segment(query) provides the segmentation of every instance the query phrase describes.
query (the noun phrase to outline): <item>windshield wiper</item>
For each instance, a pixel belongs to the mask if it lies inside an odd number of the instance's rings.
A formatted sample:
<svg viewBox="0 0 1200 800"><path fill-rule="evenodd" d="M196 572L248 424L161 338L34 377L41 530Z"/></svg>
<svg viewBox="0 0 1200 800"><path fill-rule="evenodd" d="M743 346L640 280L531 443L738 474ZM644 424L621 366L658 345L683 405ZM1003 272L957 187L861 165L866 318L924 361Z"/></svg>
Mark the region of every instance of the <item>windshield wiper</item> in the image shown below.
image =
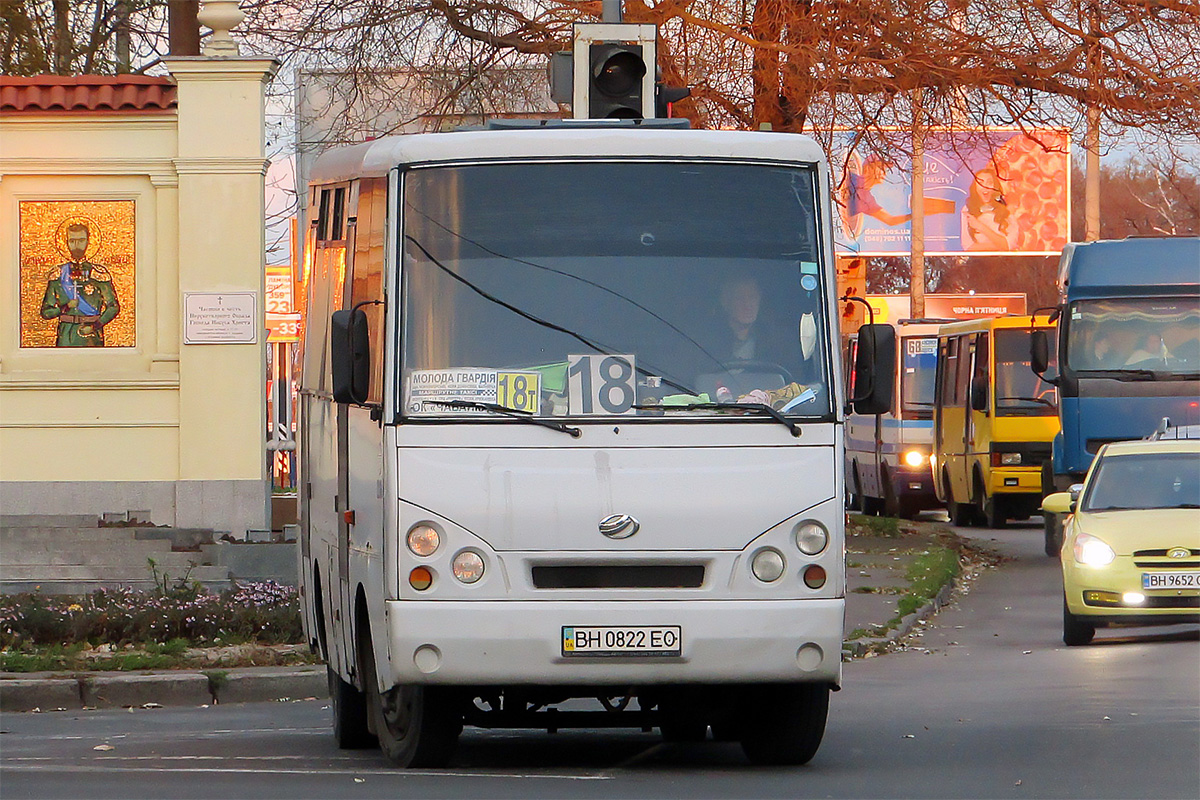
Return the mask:
<svg viewBox="0 0 1200 800"><path fill-rule="evenodd" d="M1159 379L1159 373L1148 369L1081 369L1076 371L1080 376L1093 377L1114 378L1121 381L1147 381Z"/></svg>
<svg viewBox="0 0 1200 800"><path fill-rule="evenodd" d="M574 438L579 438L582 432L579 428L566 425L565 423L534 416L528 412L523 412L494 403L462 400L439 401L439 404L458 408L483 410L490 411L568 434Z"/></svg>
<svg viewBox="0 0 1200 800"><path fill-rule="evenodd" d="M1004 397L998 397L996 401L1023 401L1039 403L1047 406L1051 408L1057 408L1057 406L1052 402L1043 397L1032 397L1010 396L1006 396Z"/></svg>
<svg viewBox="0 0 1200 800"><path fill-rule="evenodd" d="M794 437L800 437L802 430L800 426L790 421L777 410L767 404L751 403L736 403L710 402L708 403L696 403L681 405L635 404L633 408L641 410L658 410L667 411L682 410L686 411L703 410L747 410L768 416L788 428Z"/></svg>

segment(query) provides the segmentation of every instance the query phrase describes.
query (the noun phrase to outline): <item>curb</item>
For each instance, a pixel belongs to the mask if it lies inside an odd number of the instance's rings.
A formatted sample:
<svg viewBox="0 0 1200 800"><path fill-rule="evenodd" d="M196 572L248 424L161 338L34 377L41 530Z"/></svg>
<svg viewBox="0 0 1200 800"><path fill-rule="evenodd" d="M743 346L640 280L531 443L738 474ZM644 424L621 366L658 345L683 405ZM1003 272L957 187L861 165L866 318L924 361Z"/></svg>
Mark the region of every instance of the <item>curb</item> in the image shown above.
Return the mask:
<svg viewBox="0 0 1200 800"><path fill-rule="evenodd" d="M926 619L949 603L956 587L957 579L944 585L934 598L913 612L903 617L895 628L890 629L885 635L878 637L865 637L844 642L842 652L843 660L860 658L871 652L879 652L910 633L917 623Z"/></svg>
<svg viewBox="0 0 1200 800"><path fill-rule="evenodd" d="M0 677L0 712L9 712L169 706L195 706L224 703L264 702L308 698L325 698L329 695L324 665L297 667L254 667L223 670L131 673L78 673L68 676L53 673L40 677L16 677L14 672Z"/></svg>

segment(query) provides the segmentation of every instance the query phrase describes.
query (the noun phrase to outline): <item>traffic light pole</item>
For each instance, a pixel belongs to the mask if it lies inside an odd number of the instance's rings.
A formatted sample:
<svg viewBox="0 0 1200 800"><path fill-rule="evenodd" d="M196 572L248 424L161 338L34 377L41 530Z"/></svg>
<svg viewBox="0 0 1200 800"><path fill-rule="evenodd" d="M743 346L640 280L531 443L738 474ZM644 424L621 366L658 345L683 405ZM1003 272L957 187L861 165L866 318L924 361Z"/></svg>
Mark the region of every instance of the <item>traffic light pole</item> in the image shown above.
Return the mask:
<svg viewBox="0 0 1200 800"><path fill-rule="evenodd" d="M623 23L623 4L622 0L603 0L602 7L602 22L607 23Z"/></svg>

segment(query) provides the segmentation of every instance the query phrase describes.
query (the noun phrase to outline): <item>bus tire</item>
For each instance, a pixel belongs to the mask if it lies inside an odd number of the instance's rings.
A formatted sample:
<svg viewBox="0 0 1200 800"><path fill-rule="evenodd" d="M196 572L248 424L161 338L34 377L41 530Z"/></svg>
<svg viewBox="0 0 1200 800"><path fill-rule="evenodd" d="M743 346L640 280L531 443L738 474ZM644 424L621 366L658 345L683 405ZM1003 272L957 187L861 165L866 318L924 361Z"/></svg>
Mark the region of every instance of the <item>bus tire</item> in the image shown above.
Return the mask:
<svg viewBox="0 0 1200 800"><path fill-rule="evenodd" d="M960 503L954 500L949 477L943 471L943 483L946 500L946 508L952 525L959 527L965 527L971 524L973 513L972 507L968 504Z"/></svg>
<svg viewBox="0 0 1200 800"><path fill-rule="evenodd" d="M454 704L452 693L440 687L400 685L383 692L379 692L372 640L368 627L364 626L360 638L360 662L372 727L384 755L400 768L440 768L449 764L462 729L462 713Z"/></svg>
<svg viewBox="0 0 1200 800"><path fill-rule="evenodd" d="M1002 528L1006 527L1008 519L1007 518L1005 498L994 495L984 502L982 512L985 526L989 528Z"/></svg>
<svg viewBox="0 0 1200 800"><path fill-rule="evenodd" d="M801 683L750 687L746 691L747 715L741 741L743 751L752 763L760 765L803 765L812 759L820 746L827 720L830 690L827 684Z"/></svg>
<svg viewBox="0 0 1200 800"><path fill-rule="evenodd" d="M1047 556L1054 558L1059 558L1061 549L1061 538L1062 526L1056 514L1048 511L1043 511L1045 550Z"/></svg>
<svg viewBox="0 0 1200 800"><path fill-rule="evenodd" d="M333 732L337 747L341 749L363 749L377 746L377 739L369 730L367 721L368 713L366 696L350 683L342 679L331 666L327 666L329 693L333 719Z"/></svg>
<svg viewBox="0 0 1200 800"><path fill-rule="evenodd" d="M973 503L973 516L975 524L981 527L1004 527L1004 522L996 526L991 525L994 520L995 505L988 496L983 479L977 471L973 479L974 495L972 499Z"/></svg>

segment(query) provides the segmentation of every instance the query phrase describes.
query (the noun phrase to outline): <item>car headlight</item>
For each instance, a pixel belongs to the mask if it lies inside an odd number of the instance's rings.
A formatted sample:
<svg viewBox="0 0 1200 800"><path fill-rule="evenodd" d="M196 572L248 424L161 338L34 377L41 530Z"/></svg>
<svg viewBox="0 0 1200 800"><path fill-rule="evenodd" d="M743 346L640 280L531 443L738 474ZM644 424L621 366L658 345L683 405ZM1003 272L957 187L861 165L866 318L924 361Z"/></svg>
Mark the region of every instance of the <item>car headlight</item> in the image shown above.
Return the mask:
<svg viewBox="0 0 1200 800"><path fill-rule="evenodd" d="M1022 462L1022 457L1020 453L1002 453L1000 456L1000 462L1002 466L1011 466L1020 465Z"/></svg>
<svg viewBox="0 0 1200 800"><path fill-rule="evenodd" d="M802 522L796 529L795 536L797 546L804 554L812 556L821 553L828 544L829 537L827 531L820 523L814 521Z"/></svg>
<svg viewBox="0 0 1200 800"><path fill-rule="evenodd" d="M482 557L476 552L469 550L465 550L458 553L452 561L452 575L462 583L471 584L481 579L484 573L485 566Z"/></svg>
<svg viewBox="0 0 1200 800"><path fill-rule="evenodd" d="M907 465L914 468L922 466L926 459L926 455L918 451L911 450L904 453L904 460Z"/></svg>
<svg viewBox="0 0 1200 800"><path fill-rule="evenodd" d="M1097 537L1084 533L1078 533L1074 541L1074 557L1076 562L1085 565L1095 567L1101 567L1109 565L1115 558L1115 553L1109 545Z"/></svg>
<svg viewBox="0 0 1200 800"><path fill-rule="evenodd" d="M438 548L440 544L440 536L435 528L427 524L421 523L410 529L407 535L407 545L411 552L418 556L425 557L432 555Z"/></svg>
<svg viewBox="0 0 1200 800"><path fill-rule="evenodd" d="M785 561L781 553L773 549L766 548L755 554L751 562L751 568L754 575L761 581L769 583L777 580L783 575L785 568Z"/></svg>

